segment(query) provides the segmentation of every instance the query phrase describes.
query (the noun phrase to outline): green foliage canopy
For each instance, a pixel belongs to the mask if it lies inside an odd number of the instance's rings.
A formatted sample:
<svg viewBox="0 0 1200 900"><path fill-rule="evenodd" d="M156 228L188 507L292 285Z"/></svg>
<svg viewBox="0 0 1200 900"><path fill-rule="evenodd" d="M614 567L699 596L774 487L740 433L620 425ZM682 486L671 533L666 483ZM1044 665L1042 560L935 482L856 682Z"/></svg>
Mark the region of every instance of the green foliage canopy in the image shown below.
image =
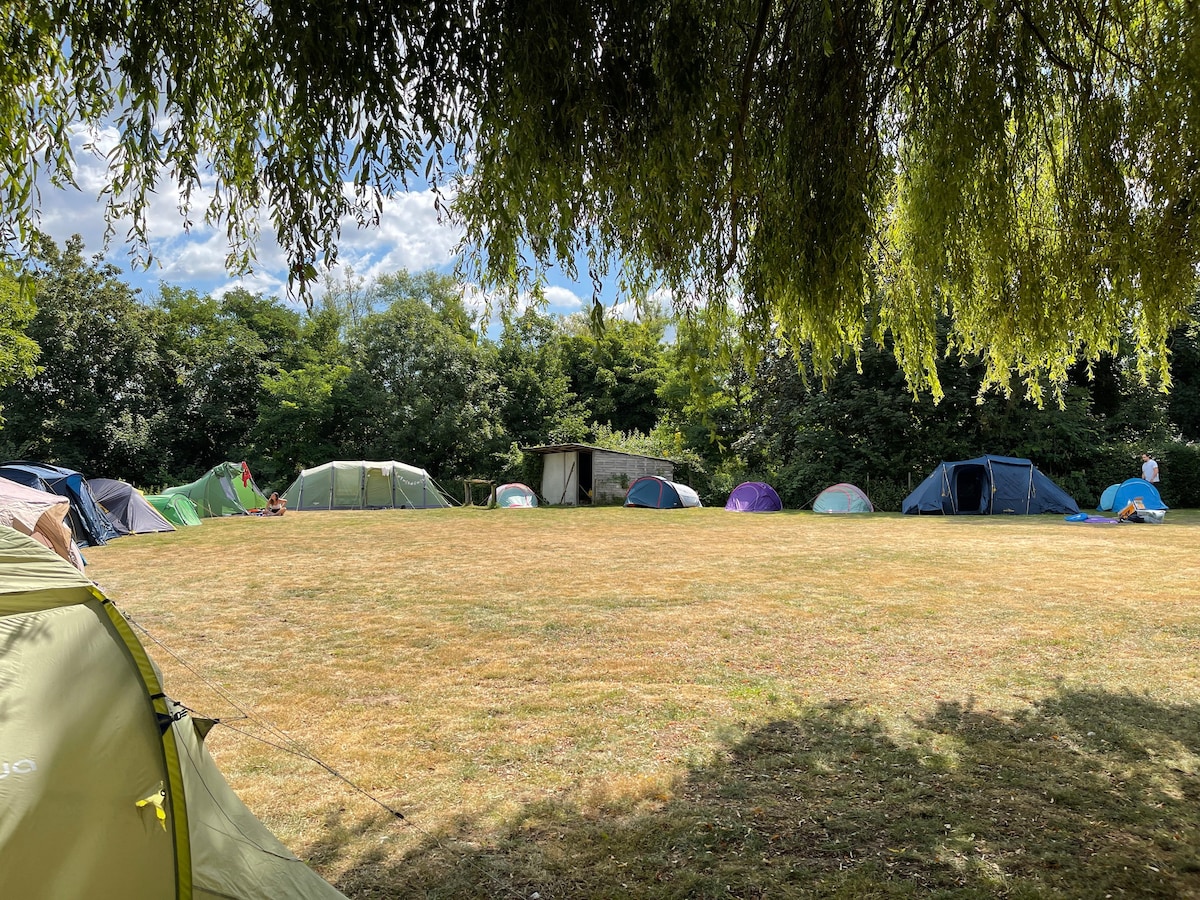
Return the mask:
<svg viewBox="0 0 1200 900"><path fill-rule="evenodd" d="M203 188L205 216L228 227L234 268L249 262L257 209L266 207L301 282L335 254L339 224L347 214L371 222L381 199L415 173L440 184L456 177L455 207L486 285L517 292L557 260L571 270L582 254L593 275L616 274L635 296L664 284L685 314L735 303L745 310L751 347L779 337L794 348L809 346L822 373L870 339L890 341L908 380L939 393L937 320L948 313L952 351L983 356L986 387L1010 390L1014 375L1037 400L1045 383L1063 385L1075 359L1093 360L1129 334L1145 374L1168 384L1166 338L1191 301L1200 249L1193 198L1200 174L1200 4L1170 0L895 0L479 0L430 4L376 0L218 4L23 0L6 5L0 43L0 219L18 242L31 235L39 167L57 182L70 179L73 130L116 122L109 195L113 213L131 215L139 239L149 192L165 172L189 201Z"/></svg>

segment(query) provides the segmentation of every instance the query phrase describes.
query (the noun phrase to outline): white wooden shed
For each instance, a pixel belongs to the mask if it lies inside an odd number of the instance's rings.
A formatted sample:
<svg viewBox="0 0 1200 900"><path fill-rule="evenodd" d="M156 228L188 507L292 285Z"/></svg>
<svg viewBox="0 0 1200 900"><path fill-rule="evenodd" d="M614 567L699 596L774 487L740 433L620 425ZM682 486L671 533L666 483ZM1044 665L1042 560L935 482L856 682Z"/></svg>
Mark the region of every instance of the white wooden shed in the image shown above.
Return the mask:
<svg viewBox="0 0 1200 900"><path fill-rule="evenodd" d="M579 443L568 443L524 448L528 452L540 454L544 459L540 495L548 505L602 505L623 503L628 486L638 478L647 475L655 475L671 480L674 473L674 464L670 459L621 452Z"/></svg>

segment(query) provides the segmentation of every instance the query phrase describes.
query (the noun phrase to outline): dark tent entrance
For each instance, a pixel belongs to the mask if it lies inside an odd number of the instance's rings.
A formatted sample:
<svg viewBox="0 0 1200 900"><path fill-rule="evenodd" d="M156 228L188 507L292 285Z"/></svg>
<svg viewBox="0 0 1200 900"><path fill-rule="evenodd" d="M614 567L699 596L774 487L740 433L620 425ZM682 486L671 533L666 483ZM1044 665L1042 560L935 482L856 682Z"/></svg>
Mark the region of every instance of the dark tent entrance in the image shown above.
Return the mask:
<svg viewBox="0 0 1200 900"><path fill-rule="evenodd" d="M965 464L953 469L950 476L952 480L950 492L955 504L957 514L983 514L987 512L990 492L988 475L986 467L982 465Z"/></svg>

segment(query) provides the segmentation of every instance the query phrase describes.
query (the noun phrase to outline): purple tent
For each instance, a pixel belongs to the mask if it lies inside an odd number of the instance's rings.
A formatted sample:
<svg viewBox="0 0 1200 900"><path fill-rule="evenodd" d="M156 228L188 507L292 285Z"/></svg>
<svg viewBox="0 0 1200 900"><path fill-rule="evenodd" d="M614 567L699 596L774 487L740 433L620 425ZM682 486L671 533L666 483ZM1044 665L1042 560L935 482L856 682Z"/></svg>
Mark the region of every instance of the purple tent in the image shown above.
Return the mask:
<svg viewBox="0 0 1200 900"><path fill-rule="evenodd" d="M777 493L770 485L760 482L744 482L736 487L730 495L725 506L726 510L753 512L769 512L782 510L782 503Z"/></svg>

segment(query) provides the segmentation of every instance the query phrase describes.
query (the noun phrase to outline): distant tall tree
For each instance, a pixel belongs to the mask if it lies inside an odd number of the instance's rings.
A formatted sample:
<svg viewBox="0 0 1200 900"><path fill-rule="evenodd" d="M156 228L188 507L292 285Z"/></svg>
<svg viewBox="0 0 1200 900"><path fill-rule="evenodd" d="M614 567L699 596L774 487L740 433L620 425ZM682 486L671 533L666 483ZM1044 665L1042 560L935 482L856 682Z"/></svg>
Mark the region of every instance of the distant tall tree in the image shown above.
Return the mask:
<svg viewBox="0 0 1200 900"><path fill-rule="evenodd" d="M13 274L0 270L0 391L13 382L33 375L35 362L39 352L38 345L26 334L26 329L35 312L32 288ZM3 426L3 407L0 405L0 427Z"/></svg>
<svg viewBox="0 0 1200 900"><path fill-rule="evenodd" d="M299 315L273 301L238 290L220 298L165 285L155 305L162 366L160 388L169 413L161 441L167 451L171 471L182 476L196 476L222 460L242 460L251 446L253 430L265 392L263 379L287 364L300 361Z"/></svg>
<svg viewBox="0 0 1200 900"><path fill-rule="evenodd" d="M61 464L94 475L118 476L137 481L154 469L153 433L162 410L151 381L160 364L153 321L133 290L119 280L116 268L85 256L82 239L75 235L61 248L43 235L30 262L37 309L23 336L41 348L37 369L9 386L0 396L9 418L0 437L6 455Z"/></svg>
<svg viewBox="0 0 1200 900"><path fill-rule="evenodd" d="M330 401L335 407L343 457L396 459L426 468L437 477L463 476L484 473L494 466L494 454L508 446L497 416L497 380L471 335L460 326L469 317L453 312L454 296L439 288L436 296L428 295L429 284L417 279L414 295L393 291L390 305L383 311L369 315L351 332L348 344L349 375L337 385Z"/></svg>
<svg viewBox="0 0 1200 900"><path fill-rule="evenodd" d="M564 361L563 336L555 320L531 307L518 316L505 316L501 336L494 350L492 361L499 383L499 415L508 438L520 446L584 440L587 430L586 407L572 390Z"/></svg>
<svg viewBox="0 0 1200 900"><path fill-rule="evenodd" d="M586 406L591 420L618 432L638 432L649 434L657 424L659 413L658 392L667 375L663 341L667 322L662 316L653 315L643 321L612 320L597 334L581 316L565 320L564 364L573 390Z"/></svg>
<svg viewBox="0 0 1200 900"><path fill-rule="evenodd" d="M671 439L681 451L685 448L697 453L709 473L715 474L731 456L733 444L744 435L749 426L750 375L735 321L731 317L724 324L708 323L721 329L717 334L698 333L691 323L680 323L674 342L666 352L666 376L658 390L661 412L657 428L664 440ZM736 476L744 474L744 465L733 465Z"/></svg>
<svg viewBox="0 0 1200 900"><path fill-rule="evenodd" d="M1180 437L1185 441L1196 443L1200 441L1200 301L1192 307L1191 321L1174 332L1170 342L1172 379L1174 387L1167 403L1168 418Z"/></svg>

